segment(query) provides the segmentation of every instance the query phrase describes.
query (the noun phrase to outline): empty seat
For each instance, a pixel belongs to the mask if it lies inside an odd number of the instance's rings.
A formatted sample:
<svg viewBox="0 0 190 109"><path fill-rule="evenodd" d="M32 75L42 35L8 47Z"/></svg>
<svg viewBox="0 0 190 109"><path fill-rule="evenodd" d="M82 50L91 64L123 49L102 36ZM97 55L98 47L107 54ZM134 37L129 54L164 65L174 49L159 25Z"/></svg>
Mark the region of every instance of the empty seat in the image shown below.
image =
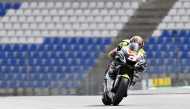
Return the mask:
<svg viewBox="0 0 190 109"><path fill-rule="evenodd" d="M8 2L4 4L4 8L7 9L11 9L13 5L14 4Z"/></svg>
<svg viewBox="0 0 190 109"><path fill-rule="evenodd" d="M0 16L5 16L6 12L4 10L0 10Z"/></svg>
<svg viewBox="0 0 190 109"><path fill-rule="evenodd" d="M158 38L151 37L148 39L148 43L151 44L157 44L158 40Z"/></svg>
<svg viewBox="0 0 190 109"><path fill-rule="evenodd" d="M15 9L19 9L21 7L21 3L17 2L15 2L14 4L13 2L13 7L11 8Z"/></svg>
<svg viewBox="0 0 190 109"><path fill-rule="evenodd" d="M8 86L6 81L0 81L0 88L7 88Z"/></svg>

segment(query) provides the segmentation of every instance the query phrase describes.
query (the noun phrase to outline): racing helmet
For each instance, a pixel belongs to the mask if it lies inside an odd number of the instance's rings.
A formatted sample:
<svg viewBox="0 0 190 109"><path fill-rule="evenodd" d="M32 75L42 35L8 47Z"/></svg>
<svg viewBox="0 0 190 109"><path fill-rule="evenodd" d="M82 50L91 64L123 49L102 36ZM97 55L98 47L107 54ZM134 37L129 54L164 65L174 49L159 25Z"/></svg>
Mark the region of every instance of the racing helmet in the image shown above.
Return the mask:
<svg viewBox="0 0 190 109"><path fill-rule="evenodd" d="M140 36L134 35L136 36L132 36L130 39L130 43L137 43L141 49L142 48L144 47L144 41L142 37Z"/></svg>

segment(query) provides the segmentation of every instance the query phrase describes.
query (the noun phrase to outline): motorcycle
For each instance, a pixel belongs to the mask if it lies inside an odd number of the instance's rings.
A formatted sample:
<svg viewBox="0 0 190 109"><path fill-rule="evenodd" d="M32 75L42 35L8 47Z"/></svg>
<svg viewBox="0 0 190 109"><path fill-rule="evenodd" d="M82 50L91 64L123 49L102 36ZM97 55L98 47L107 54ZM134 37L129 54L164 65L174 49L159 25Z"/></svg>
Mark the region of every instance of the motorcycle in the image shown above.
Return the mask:
<svg viewBox="0 0 190 109"><path fill-rule="evenodd" d="M128 89L131 85L133 81L134 69L135 64L137 64L137 60L138 60L137 56L130 55L126 56L126 55L120 52L119 51L115 57L115 61L117 65L116 66L116 78L112 80L108 73L108 71L106 71L104 81L104 85L103 83L104 88L102 97L102 101L104 105L117 105L121 102L124 97L127 97L127 93ZM113 64L113 61L112 62Z"/></svg>

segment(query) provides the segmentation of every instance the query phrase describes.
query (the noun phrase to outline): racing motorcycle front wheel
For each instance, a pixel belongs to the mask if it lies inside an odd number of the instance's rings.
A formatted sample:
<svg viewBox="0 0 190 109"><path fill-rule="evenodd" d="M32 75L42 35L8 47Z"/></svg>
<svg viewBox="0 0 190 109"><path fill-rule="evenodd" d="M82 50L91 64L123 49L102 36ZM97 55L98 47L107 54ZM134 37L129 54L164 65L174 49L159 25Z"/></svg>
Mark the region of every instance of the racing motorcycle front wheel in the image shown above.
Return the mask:
<svg viewBox="0 0 190 109"><path fill-rule="evenodd" d="M123 98L127 96L127 89L128 91L129 82L130 82L128 78L122 77L120 81L119 85L114 97L113 98L113 103L111 103L115 106L119 104L122 100Z"/></svg>
<svg viewBox="0 0 190 109"><path fill-rule="evenodd" d="M111 99L109 97L107 92L104 92L103 96L102 97L102 101L104 105L111 105L112 103Z"/></svg>

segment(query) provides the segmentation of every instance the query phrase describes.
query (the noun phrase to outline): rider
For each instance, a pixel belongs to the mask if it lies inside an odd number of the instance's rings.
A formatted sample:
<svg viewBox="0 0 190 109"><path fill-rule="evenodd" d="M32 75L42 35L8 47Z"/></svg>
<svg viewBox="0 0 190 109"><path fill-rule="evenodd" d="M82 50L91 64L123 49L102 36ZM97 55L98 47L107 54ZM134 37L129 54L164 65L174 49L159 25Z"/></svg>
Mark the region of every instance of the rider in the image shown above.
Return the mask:
<svg viewBox="0 0 190 109"><path fill-rule="evenodd" d="M144 46L144 41L142 37L140 36L133 36L129 39L126 39L121 41L116 48L112 50L108 53L108 57L114 60L115 57L117 52L119 51L123 51L120 49L127 47L125 48L129 48L127 50L127 54L130 55L135 55L139 57L139 59L136 65L135 66L135 70L133 76L133 78L131 82L131 85L135 85L136 81L139 80L140 76L140 73L144 71L146 65L145 56L145 52L143 48ZM114 80L116 77L117 76L116 71L117 70L115 65L112 63L111 63L108 69L108 75Z"/></svg>

